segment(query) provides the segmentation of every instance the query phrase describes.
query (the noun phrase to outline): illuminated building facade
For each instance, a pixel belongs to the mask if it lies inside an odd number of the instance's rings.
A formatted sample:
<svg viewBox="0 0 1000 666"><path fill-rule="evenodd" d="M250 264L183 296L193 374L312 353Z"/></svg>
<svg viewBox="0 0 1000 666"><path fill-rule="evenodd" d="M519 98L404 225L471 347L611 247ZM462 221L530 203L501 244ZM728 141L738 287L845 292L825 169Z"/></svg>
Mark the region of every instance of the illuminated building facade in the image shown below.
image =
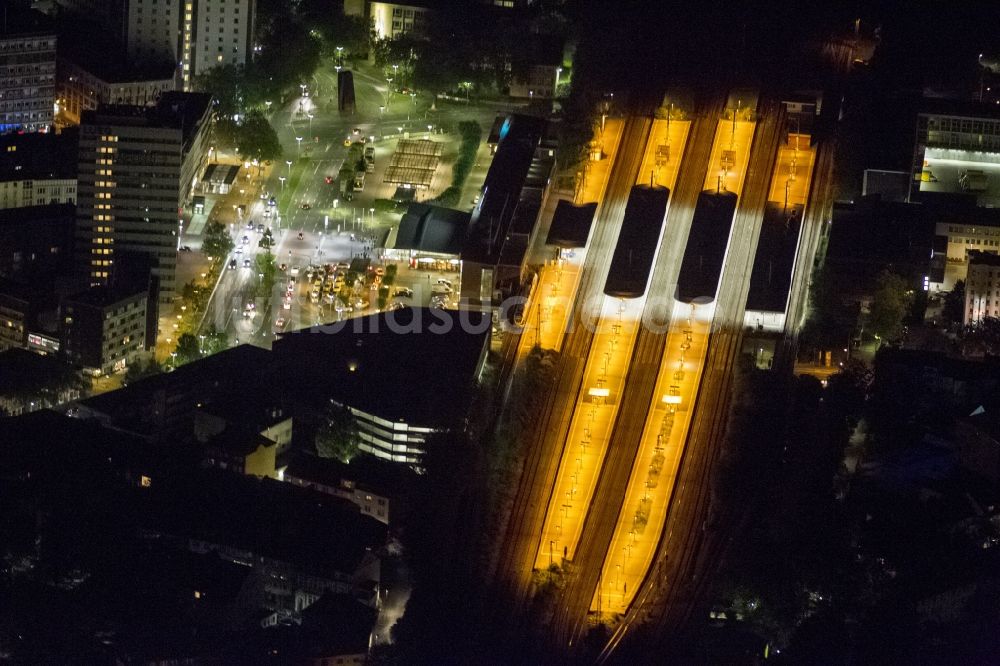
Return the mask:
<svg viewBox="0 0 1000 666"><path fill-rule="evenodd" d="M976 323L987 317L1000 317L1000 255L994 253L974 251L969 253L968 271L965 289L965 307L963 323L967 325Z"/></svg>
<svg viewBox="0 0 1000 666"><path fill-rule="evenodd" d="M4 30L0 37L0 133L19 131L48 131L53 122L56 72L56 32L46 17L38 12L30 11L16 12L12 9L5 13Z"/></svg>
<svg viewBox="0 0 1000 666"><path fill-rule="evenodd" d="M189 199L206 160L208 123L211 107L209 95L173 92L163 95L157 107L107 106L83 114L78 157L77 262L85 269L92 285L107 284L117 252L124 250L140 251L157 260L152 273L159 279L160 303L168 303L174 295L178 229L185 204Z"/></svg>

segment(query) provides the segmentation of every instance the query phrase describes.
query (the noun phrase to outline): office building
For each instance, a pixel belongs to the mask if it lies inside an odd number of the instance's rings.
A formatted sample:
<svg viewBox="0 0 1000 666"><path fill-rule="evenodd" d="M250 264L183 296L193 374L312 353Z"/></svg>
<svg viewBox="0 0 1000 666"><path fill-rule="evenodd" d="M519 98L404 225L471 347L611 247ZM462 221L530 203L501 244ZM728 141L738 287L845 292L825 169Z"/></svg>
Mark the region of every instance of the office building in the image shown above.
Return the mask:
<svg viewBox="0 0 1000 666"><path fill-rule="evenodd" d="M968 325L976 323L987 317L1000 317L1000 256L995 252L986 252L976 251L969 253L968 270L965 286L965 308L963 320L963 324Z"/></svg>
<svg viewBox="0 0 1000 666"><path fill-rule="evenodd" d="M163 95L156 107L108 106L83 113L79 151L79 181L76 237L78 262L93 284L107 284L117 252L124 249L145 252L157 259L154 275L159 279L160 303L169 303L176 291L175 276L178 225L185 205L189 200L206 161L208 122L211 110L210 95L172 92Z"/></svg>
<svg viewBox="0 0 1000 666"><path fill-rule="evenodd" d="M909 197L911 201L924 201L944 194L968 199L980 206L991 207L1000 206L1000 111L982 104L949 100L924 100L924 110L917 114L916 131Z"/></svg>
<svg viewBox="0 0 1000 666"><path fill-rule="evenodd" d="M77 133L65 132L58 135L50 133L11 134L0 137L0 209L20 208L53 204L75 204L77 185L76 173Z"/></svg>
<svg viewBox="0 0 1000 666"><path fill-rule="evenodd" d="M151 106L156 104L162 94L176 89L174 65L167 63L143 71L121 66L106 59L86 58L82 56L65 57L60 53L57 74L57 106L60 120L79 125L81 115L84 111L97 109L100 104Z"/></svg>
<svg viewBox="0 0 1000 666"><path fill-rule="evenodd" d="M297 331L282 336L273 345L275 367L281 367L288 394L304 408L322 416L332 405L348 410L353 417L361 451L389 461L420 467L426 440L436 434L465 432L474 387L477 383L488 351L491 323L488 313L407 308L393 311Z"/></svg>
<svg viewBox="0 0 1000 666"><path fill-rule="evenodd" d="M146 310L148 298L146 288L136 289L130 293L104 287L97 287L63 300L60 309L62 332L61 350L66 360L94 376L106 375L124 371L145 349Z"/></svg>
<svg viewBox="0 0 1000 666"><path fill-rule="evenodd" d="M20 10L10 7L5 10L0 33L0 53L4 54L0 64L0 133L48 131L52 127L55 93L56 65L56 32L50 19L43 14L33 10Z"/></svg>
<svg viewBox="0 0 1000 666"><path fill-rule="evenodd" d="M250 61L253 43L256 0L59 0L62 7L96 20L122 44L130 61L141 67L169 64L175 68L176 81L183 90L190 90L194 77L220 65L243 65Z"/></svg>

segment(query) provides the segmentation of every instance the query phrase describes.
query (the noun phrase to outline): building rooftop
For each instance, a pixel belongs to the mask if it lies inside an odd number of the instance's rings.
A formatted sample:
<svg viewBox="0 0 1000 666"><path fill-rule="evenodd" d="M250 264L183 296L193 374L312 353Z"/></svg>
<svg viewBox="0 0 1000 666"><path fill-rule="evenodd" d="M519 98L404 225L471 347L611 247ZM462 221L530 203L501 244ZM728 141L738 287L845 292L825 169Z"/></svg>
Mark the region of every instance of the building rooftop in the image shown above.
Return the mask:
<svg viewBox="0 0 1000 666"><path fill-rule="evenodd" d="M104 308L116 306L125 301L148 294L147 286L141 285L122 285L116 288L106 287L91 287L85 291L74 294L64 299L64 303L76 305L87 305Z"/></svg>
<svg viewBox="0 0 1000 666"><path fill-rule="evenodd" d="M0 38L8 38L31 35L56 35L55 23L46 15L36 10L5 5L0 20Z"/></svg>
<svg viewBox="0 0 1000 666"><path fill-rule="evenodd" d="M63 204L58 203L38 206L31 206L18 208L0 209L0 226L22 224L37 224L43 221L58 219L75 219L75 205L67 203Z"/></svg>
<svg viewBox="0 0 1000 666"><path fill-rule="evenodd" d="M305 329L282 335L273 345L276 364L282 368L289 393L297 393L302 401L322 408L329 398L388 420L435 428L449 428L458 426L467 416L475 375L489 339L491 325L489 315L479 312L442 310L426 308L403 308L398 310Z"/></svg>
<svg viewBox="0 0 1000 666"><path fill-rule="evenodd" d="M360 454L347 463L331 458L323 458L310 451L298 450L291 455L285 470L286 479L292 477L333 487L341 487L341 482L349 482L364 490L369 490L378 494L395 496L405 491L407 487L416 477L415 472L408 466L391 463L367 454Z"/></svg>
<svg viewBox="0 0 1000 666"><path fill-rule="evenodd" d="M56 356L39 354L23 349L13 348L0 352L0 395L35 395L46 390L54 383L70 384L76 374L73 368Z"/></svg>
<svg viewBox="0 0 1000 666"><path fill-rule="evenodd" d="M993 253L981 251L968 251L969 265L980 265L1000 267L1000 255Z"/></svg>
<svg viewBox="0 0 1000 666"><path fill-rule="evenodd" d="M84 111L81 117L81 125L114 125L156 127L182 130L184 145L189 143L203 118L205 118L211 106L211 94L168 91L163 94L155 107L108 104L102 104L95 110Z"/></svg>
<svg viewBox="0 0 1000 666"><path fill-rule="evenodd" d="M76 179L77 173L78 131L66 130L59 134L51 133L30 133L20 134L14 133L0 136L0 181L44 179Z"/></svg>
<svg viewBox="0 0 1000 666"><path fill-rule="evenodd" d="M143 506L138 507L139 514L149 529L176 537L193 538L243 549L256 555L290 563L317 574L353 573L369 553L373 553L384 546L387 533L385 525L360 513L359 508L349 501L278 481L238 475L222 470L206 469L185 478L153 484Z"/></svg>
<svg viewBox="0 0 1000 666"><path fill-rule="evenodd" d="M420 203L411 203L400 221L395 244L396 249L403 249L443 254L458 255L461 251L469 225L470 214L446 208Z"/></svg>

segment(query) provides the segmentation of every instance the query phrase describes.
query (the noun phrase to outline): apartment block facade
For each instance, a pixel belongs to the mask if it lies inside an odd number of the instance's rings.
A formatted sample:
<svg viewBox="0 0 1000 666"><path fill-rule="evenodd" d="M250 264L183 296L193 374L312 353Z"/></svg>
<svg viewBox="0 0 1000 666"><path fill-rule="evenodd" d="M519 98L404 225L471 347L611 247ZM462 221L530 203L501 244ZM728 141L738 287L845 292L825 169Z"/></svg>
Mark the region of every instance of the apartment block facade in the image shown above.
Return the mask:
<svg viewBox="0 0 1000 666"><path fill-rule="evenodd" d="M160 303L169 303L176 291L175 277L178 230L184 208L203 169L207 153L207 134L211 105L209 95L176 92L163 95L156 107L104 106L95 111L85 112L81 123L78 164L77 263L86 271L92 285L108 284L117 250L140 251L157 260L153 272L159 281Z"/></svg>
<svg viewBox="0 0 1000 666"><path fill-rule="evenodd" d="M56 33L48 18L39 12L29 10L17 11L10 9L5 14L4 29L0 36L0 133L48 131L53 124L56 74Z"/></svg>

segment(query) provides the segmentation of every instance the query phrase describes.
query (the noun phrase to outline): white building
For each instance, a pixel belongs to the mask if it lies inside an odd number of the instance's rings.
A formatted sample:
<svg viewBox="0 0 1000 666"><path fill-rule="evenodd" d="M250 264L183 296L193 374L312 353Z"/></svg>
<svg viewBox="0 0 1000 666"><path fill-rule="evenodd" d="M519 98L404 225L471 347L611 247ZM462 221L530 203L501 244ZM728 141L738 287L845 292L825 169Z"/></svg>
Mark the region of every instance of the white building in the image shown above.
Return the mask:
<svg viewBox="0 0 1000 666"><path fill-rule="evenodd" d="M11 9L4 12L4 30L0 36L0 95L0 133L19 131L47 131L53 123L56 73L56 47L57 39L55 29L43 14L29 10L21 12Z"/></svg>
<svg viewBox="0 0 1000 666"><path fill-rule="evenodd" d="M965 308L963 320L963 324L968 325L978 322L987 317L1000 317L1000 255L994 252L970 252L967 278L965 288Z"/></svg>
<svg viewBox="0 0 1000 666"><path fill-rule="evenodd" d="M398 3L374 1L370 3L368 15L374 32L379 39L396 38L407 33L424 33L429 12L428 8L419 4L409 3Z"/></svg>
<svg viewBox="0 0 1000 666"><path fill-rule="evenodd" d="M177 79L182 89L189 90L194 77L218 65L242 65L249 61L252 48L256 0L59 0L64 7L78 12L100 23L121 41L130 60L139 65L171 63L176 67Z"/></svg>

